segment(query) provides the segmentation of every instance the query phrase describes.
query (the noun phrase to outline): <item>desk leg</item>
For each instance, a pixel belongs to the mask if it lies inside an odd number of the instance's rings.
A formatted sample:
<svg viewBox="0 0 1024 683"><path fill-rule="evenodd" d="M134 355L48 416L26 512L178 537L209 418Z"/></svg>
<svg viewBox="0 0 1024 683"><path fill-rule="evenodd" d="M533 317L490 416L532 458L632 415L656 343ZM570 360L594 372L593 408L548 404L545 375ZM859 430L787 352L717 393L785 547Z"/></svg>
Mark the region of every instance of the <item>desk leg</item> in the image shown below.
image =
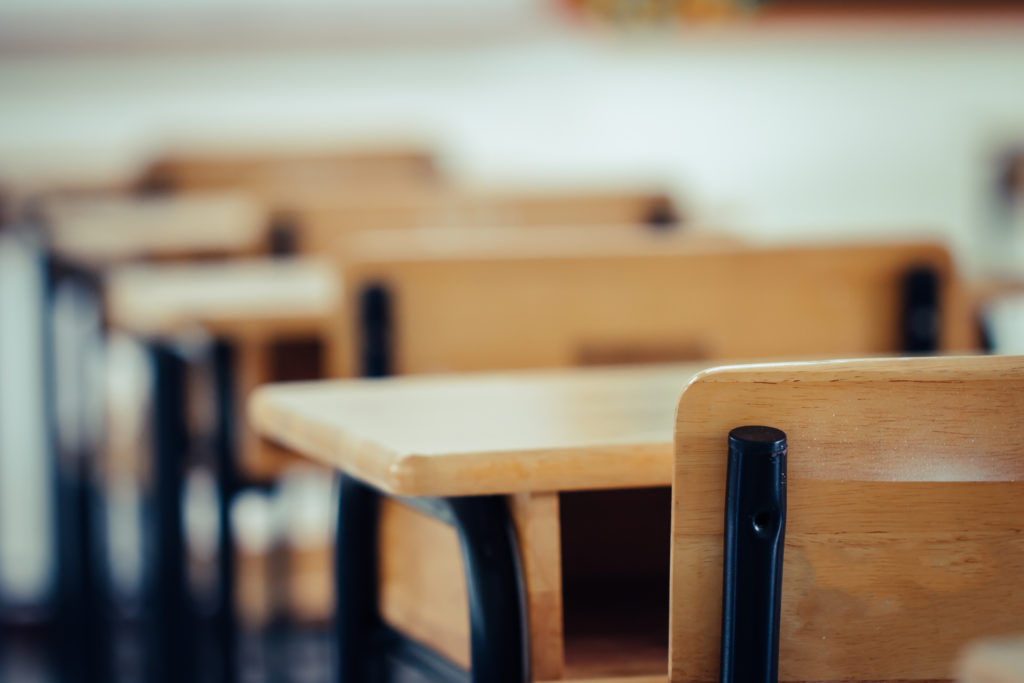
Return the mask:
<svg viewBox="0 0 1024 683"><path fill-rule="evenodd" d="M186 550L183 523L183 495L188 441L185 407L185 361L171 349L160 344L153 344L150 349L154 371L153 470L155 482L155 517L156 545L154 563L151 617L154 621L151 635L149 680L170 683L196 680L194 631L186 569Z"/></svg>
<svg viewBox="0 0 1024 683"><path fill-rule="evenodd" d="M237 658L238 632L236 601L236 588L235 543L231 521L231 505L237 489L235 412L236 392L234 365L235 355L233 346L222 341L215 344L213 350L213 371L217 414L216 419L215 452L217 473L219 544L218 558L219 600L216 622L221 660L221 680L225 683L232 683L238 680L238 662Z"/></svg>
<svg viewBox="0 0 1024 683"><path fill-rule="evenodd" d="M98 456L90 411L95 396L89 352L101 334L97 302L99 298L97 281L87 273L75 270L42 255L41 260L46 277L44 300L43 354L46 379L46 409L56 465L57 491L58 660L62 680L100 683L109 680L111 673L111 617L109 609L101 527L102 496L96 478ZM67 401L71 404L60 409L60 401Z"/></svg>
<svg viewBox="0 0 1024 683"><path fill-rule="evenodd" d="M420 498L401 499L403 503L453 526L458 534L466 579L470 617L472 671L468 674L437 654L404 638L382 624L377 609L377 528L379 492L343 474L340 479L335 571L337 604L336 611L338 678L341 682L399 680L410 675L412 680L467 681L474 683L522 683L528 680L529 662L524 585L515 531L504 496L465 497L444 499Z"/></svg>

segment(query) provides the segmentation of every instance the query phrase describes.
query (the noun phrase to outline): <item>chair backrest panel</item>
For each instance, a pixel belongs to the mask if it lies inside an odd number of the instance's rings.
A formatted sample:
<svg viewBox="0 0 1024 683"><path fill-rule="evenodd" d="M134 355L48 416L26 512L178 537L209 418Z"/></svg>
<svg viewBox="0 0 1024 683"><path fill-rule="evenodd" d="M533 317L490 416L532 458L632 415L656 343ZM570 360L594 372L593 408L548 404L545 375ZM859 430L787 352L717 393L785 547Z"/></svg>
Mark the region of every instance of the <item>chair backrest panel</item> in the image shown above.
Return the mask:
<svg viewBox="0 0 1024 683"><path fill-rule="evenodd" d="M670 198L662 193L644 190L614 189L567 190L562 192L511 191L493 192L474 190L439 189L427 191L421 189L412 191L369 192L301 197L283 205L308 244L303 250L324 250L334 248L353 231L431 228L462 228L592 226L636 227L656 222L664 231L673 226L676 211Z"/></svg>
<svg viewBox="0 0 1024 683"><path fill-rule="evenodd" d="M683 393L677 415L673 499L671 681L717 681L719 662L727 436L732 427L762 423L785 431L789 440L788 503L783 580L780 661L780 681L950 679L957 650L973 638L1024 629L1024 594L1018 584L1024 573L1024 536L1020 519L1024 497L1024 358L942 357L732 367L700 374Z"/></svg>
<svg viewBox="0 0 1024 683"><path fill-rule="evenodd" d="M934 244L763 249L732 245L710 245L677 240L651 245L645 254L620 245L584 253L448 255L429 254L353 262L344 269L350 316L356 316L359 294L370 283L382 285L392 294L394 372L400 373L480 370L607 363L623 358L682 361L721 358L763 358L805 355L892 353L901 351L902 279L908 269L924 264L934 269L940 280L941 349L971 349L970 328L948 252Z"/></svg>
<svg viewBox="0 0 1024 683"><path fill-rule="evenodd" d="M322 191L337 191L351 185L364 188L383 184L436 182L437 172L432 155L428 151L412 148L381 148L361 150L344 150L323 152L294 149L265 150L233 149L184 150L172 153L154 161L144 172L139 182L140 189L166 191L222 190L227 189L246 190L258 193L262 199L272 199L285 189L285 196L295 192L307 192L312 188Z"/></svg>

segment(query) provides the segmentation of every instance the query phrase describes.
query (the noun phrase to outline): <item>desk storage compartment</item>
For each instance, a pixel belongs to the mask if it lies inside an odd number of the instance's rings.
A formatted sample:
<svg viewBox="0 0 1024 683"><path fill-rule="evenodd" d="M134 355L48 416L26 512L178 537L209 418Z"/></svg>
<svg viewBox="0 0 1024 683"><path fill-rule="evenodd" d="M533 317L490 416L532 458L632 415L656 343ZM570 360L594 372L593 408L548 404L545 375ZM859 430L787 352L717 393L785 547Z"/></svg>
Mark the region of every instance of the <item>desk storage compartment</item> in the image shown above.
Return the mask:
<svg viewBox="0 0 1024 683"><path fill-rule="evenodd" d="M668 650L670 491L667 487L617 491L518 494L508 497L511 516L516 526L527 593L531 664L534 681L623 679L635 676L667 676ZM452 528L398 502L386 499L381 502L378 567L379 607L384 622L464 668L469 666L469 624L462 562L456 534Z"/></svg>
<svg viewBox="0 0 1024 683"><path fill-rule="evenodd" d="M616 677L667 674L669 597L671 490L665 488L561 493L560 498L565 679L596 679Z"/></svg>

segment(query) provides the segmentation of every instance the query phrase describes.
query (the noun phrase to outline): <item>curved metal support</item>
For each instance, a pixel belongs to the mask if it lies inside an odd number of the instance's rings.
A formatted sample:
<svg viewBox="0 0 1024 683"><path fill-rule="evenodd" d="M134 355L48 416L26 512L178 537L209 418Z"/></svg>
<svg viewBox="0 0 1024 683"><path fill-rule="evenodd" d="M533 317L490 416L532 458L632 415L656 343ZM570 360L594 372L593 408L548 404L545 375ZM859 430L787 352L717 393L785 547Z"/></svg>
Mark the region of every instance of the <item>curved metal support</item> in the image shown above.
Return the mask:
<svg viewBox="0 0 1024 683"><path fill-rule="evenodd" d="M336 530L335 559L335 589L336 664L337 680L344 683L354 683L360 681L382 680L370 670L376 659L373 655L373 633L381 626L377 610L377 541L378 495L373 489L350 477L341 474L339 478L339 511Z"/></svg>
<svg viewBox="0 0 1024 683"><path fill-rule="evenodd" d="M522 683L528 680L528 639L525 633L525 592L516 534L504 498L498 495L447 499L454 524L459 536L467 587L470 614L472 679L475 683L492 682Z"/></svg>
<svg viewBox="0 0 1024 683"><path fill-rule="evenodd" d="M454 527L458 535L466 579L470 620L472 669L468 676L438 654L405 639L382 624L377 609L377 526L380 492L344 474L340 477L335 572L336 592L337 680L344 682L395 680L395 670L418 672L419 680L468 681L475 683L523 683L528 680L529 666L525 592L516 533L503 496L485 496L442 499L428 498L402 498L401 502Z"/></svg>

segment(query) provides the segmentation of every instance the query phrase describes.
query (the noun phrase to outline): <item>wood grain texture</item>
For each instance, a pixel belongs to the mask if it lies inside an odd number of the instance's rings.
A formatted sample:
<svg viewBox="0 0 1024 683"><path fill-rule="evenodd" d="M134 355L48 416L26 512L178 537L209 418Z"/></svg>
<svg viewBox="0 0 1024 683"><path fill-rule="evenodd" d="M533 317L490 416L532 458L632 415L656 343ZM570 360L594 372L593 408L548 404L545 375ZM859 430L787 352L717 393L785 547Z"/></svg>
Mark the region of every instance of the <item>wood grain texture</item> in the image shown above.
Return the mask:
<svg viewBox="0 0 1024 683"><path fill-rule="evenodd" d="M559 497L556 492L520 493L509 497L509 506L516 529L527 597L527 614L529 622L530 670L534 680L559 679L563 677L565 660L563 622L561 534L559 514Z"/></svg>
<svg viewBox="0 0 1024 683"><path fill-rule="evenodd" d="M673 500L671 630L671 681L717 680L721 605L722 545L728 431L737 426L762 423L784 430L789 441L788 498L779 680L929 680L950 678L956 652L972 638L1024 629L1024 596L1017 585L1024 568L1024 549L1019 518L1024 477L1024 359L1011 357L949 357L748 366L716 369L697 376L682 395L677 412Z"/></svg>
<svg viewBox="0 0 1024 683"><path fill-rule="evenodd" d="M337 271L329 262L312 259L245 259L220 263L156 264L122 266L111 271L106 280L106 302L109 318L113 326L144 337L174 337L199 331L214 337L233 339L245 337L267 338L326 334L336 317L341 298Z"/></svg>
<svg viewBox="0 0 1024 683"><path fill-rule="evenodd" d="M459 540L455 529L389 498L381 498L380 509L378 570L379 595L378 608L383 620L408 636L442 654L467 670L470 665L470 635L468 598Z"/></svg>
<svg viewBox="0 0 1024 683"><path fill-rule="evenodd" d="M345 270L347 328L358 331L359 297L368 285L385 285L393 296L393 356L395 373L476 371L500 368L565 367L607 358L691 360L897 353L902 348L902 279L909 268L927 264L937 270L941 281L941 347L946 350L975 348L974 326L947 251L938 245L916 243L828 247L762 248L638 235L629 247L584 240L568 241L557 246L536 241L511 248L501 241L467 240L460 246L406 243L406 248L386 249L379 243L365 249L352 246ZM345 351L349 374L357 370L360 348L355 343Z"/></svg>
<svg viewBox="0 0 1024 683"><path fill-rule="evenodd" d="M337 193L353 187L365 188L369 186L435 183L438 177L432 154L427 150L404 144L384 144L360 148L306 149L299 147L270 146L258 144L171 150L151 163L139 180L140 188L165 191L186 192L229 189L247 191L269 202L279 201L296 193L323 192Z"/></svg>
<svg viewBox="0 0 1024 683"><path fill-rule="evenodd" d="M992 638L972 643L963 653L957 668L957 680L963 683L1024 683L1024 636Z"/></svg>
<svg viewBox="0 0 1024 683"><path fill-rule="evenodd" d="M303 251L323 252L329 250L345 251L350 240L367 231L391 235L397 246L408 240L420 240L419 230L425 228L429 241L444 239L444 235L435 235L432 231L470 229L473 233L496 231L499 237L502 230L542 227L547 231L569 233L584 237L577 228L608 228L650 230L645 224L653 216L674 216L676 211L669 197L659 192L641 189L575 189L538 191L525 189L487 190L464 188L415 188L353 193L308 193L283 204L285 213L300 232Z"/></svg>
<svg viewBox="0 0 1024 683"><path fill-rule="evenodd" d="M264 249L266 244L266 216L258 205L240 195L232 194L197 194L184 197L136 197L112 195L69 197L50 200L42 206L48 242L53 251L66 260L91 267L106 266L131 260L199 258L204 257L250 255Z"/></svg>
<svg viewBox="0 0 1024 683"><path fill-rule="evenodd" d="M403 377L378 380L340 380L265 386L255 391L249 403L249 420L260 434L332 468L338 468L389 493L414 496L444 496L666 485L671 478L671 440L674 403L685 384L707 363L608 369L560 370L439 377Z"/></svg>

